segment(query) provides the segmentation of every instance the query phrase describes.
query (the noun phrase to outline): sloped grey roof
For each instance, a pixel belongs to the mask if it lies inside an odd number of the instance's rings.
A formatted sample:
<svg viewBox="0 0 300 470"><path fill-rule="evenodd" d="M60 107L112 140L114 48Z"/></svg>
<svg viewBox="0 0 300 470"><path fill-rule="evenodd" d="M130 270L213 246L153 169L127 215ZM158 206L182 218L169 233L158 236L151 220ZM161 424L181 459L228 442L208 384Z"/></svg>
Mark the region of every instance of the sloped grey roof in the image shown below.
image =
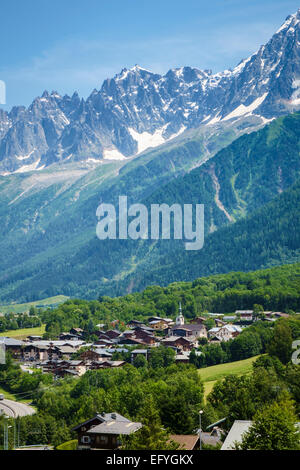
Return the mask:
<svg viewBox="0 0 300 470"><path fill-rule="evenodd" d="M243 435L248 431L252 424L252 421L242 420L235 420L223 444L221 448L221 450L232 450L234 446L235 442L241 442L242 440Z"/></svg>
<svg viewBox="0 0 300 470"><path fill-rule="evenodd" d="M130 421L126 422L117 420L110 420L112 421L107 421L96 426L90 429L87 433L92 434L103 434L124 435L129 435L138 430L142 427L141 423L130 422Z"/></svg>
<svg viewBox="0 0 300 470"><path fill-rule="evenodd" d="M112 354L103 349L99 348L96 349L92 352L94 352L99 355L101 355L105 357L111 357L112 355Z"/></svg>
<svg viewBox="0 0 300 470"><path fill-rule="evenodd" d="M221 448L221 450L232 450L236 442L241 442L244 434L249 430L252 425L253 421L241 420L235 420L223 444ZM295 425L300 431L300 422Z"/></svg>
<svg viewBox="0 0 300 470"><path fill-rule="evenodd" d="M171 331L180 330L196 331L204 329L206 329L205 325L201 324L185 324L183 325L177 325L173 327L172 327Z"/></svg>
<svg viewBox="0 0 300 470"><path fill-rule="evenodd" d="M30 345L39 346L45 346L50 347L50 345L57 346L57 347L62 346L66 346L77 347L87 343L83 342L85 341L77 340L51 340L41 340L37 341L32 341L26 344Z"/></svg>
<svg viewBox="0 0 300 470"><path fill-rule="evenodd" d="M161 340L162 343L173 342L177 341L178 340L183 340L191 343L192 341L193 343L193 339L189 338L190 337L178 336L169 336L171 337L167 337Z"/></svg>
<svg viewBox="0 0 300 470"><path fill-rule="evenodd" d="M57 346L57 348L60 352L65 353L75 353L77 350L71 346Z"/></svg>
<svg viewBox="0 0 300 470"><path fill-rule="evenodd" d="M4 337L0 339L0 342L4 343L7 346L21 346L25 344L23 341L12 338L6 337Z"/></svg>

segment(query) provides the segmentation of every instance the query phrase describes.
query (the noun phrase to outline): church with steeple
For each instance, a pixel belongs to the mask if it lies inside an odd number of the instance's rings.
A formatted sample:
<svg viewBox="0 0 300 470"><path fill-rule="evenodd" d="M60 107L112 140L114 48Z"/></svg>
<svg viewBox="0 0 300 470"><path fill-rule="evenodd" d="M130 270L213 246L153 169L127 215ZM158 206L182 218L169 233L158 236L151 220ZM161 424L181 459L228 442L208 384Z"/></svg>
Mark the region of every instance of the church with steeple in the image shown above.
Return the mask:
<svg viewBox="0 0 300 470"><path fill-rule="evenodd" d="M181 302L179 305L179 314L176 318L176 326L183 326L185 323L184 317L182 313L182 311Z"/></svg>

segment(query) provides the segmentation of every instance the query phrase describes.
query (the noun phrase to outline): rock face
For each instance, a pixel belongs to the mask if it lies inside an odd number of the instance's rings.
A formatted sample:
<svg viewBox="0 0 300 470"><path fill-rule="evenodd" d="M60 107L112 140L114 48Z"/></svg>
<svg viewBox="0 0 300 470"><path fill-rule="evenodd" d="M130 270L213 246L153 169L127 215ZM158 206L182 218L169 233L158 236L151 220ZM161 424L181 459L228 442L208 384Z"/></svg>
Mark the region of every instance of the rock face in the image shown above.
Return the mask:
<svg viewBox="0 0 300 470"><path fill-rule="evenodd" d="M80 99L77 92L71 97L45 91L42 97L36 98L29 108L15 107L8 113L0 110L0 174L38 170L58 161L100 161L104 159L123 159L138 154L147 148L159 145L188 129L255 114L265 121L300 109L300 59L299 54L300 10L293 15L289 16L270 41L249 58L243 61L234 69L215 74L210 71L186 67L171 70L163 76L148 71L138 66L124 70L112 79L105 80L100 91L94 90L87 100Z"/></svg>

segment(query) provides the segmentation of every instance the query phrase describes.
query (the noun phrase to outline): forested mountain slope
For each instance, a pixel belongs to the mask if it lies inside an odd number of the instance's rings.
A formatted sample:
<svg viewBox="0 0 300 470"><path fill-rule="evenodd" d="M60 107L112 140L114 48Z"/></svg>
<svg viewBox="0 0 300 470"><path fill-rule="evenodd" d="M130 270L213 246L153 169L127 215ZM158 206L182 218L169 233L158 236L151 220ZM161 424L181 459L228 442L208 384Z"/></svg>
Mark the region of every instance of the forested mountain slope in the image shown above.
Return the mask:
<svg viewBox="0 0 300 470"><path fill-rule="evenodd" d="M294 236L289 224L298 217L298 186L285 196L284 192L300 177L299 143L300 129L300 112L274 121L257 132L240 137L203 164L183 176L178 171L175 179L158 189L168 171L167 156L158 152L156 158L139 165L137 160L132 162L132 170L126 165L112 184L104 182L103 190L89 198L81 200L74 213L63 212L56 220L50 220L46 234L28 239L28 245L23 243L22 252L26 256L26 245L30 251L33 242L39 246L44 247L49 236L47 249L39 255L29 258L27 263L15 268L10 266L2 277L2 298L8 299L31 295L42 298L59 292L67 295L96 296L99 291L116 294L145 287L149 283L166 283L170 281L190 279L204 274L239 269L247 270L294 260L299 245L297 235L290 249L285 248L285 238ZM196 253L186 253L182 241L151 241L113 240L99 241L94 234L95 226L94 210L101 195L104 202L115 202L120 194L125 194L128 189L131 202L143 202L148 206L152 203L205 203L206 240L204 249ZM270 219L270 229L263 221L253 230L256 215L240 222L245 228L235 227L234 222L260 208L283 192L282 197L275 201L276 208L267 208L264 217ZM226 251L231 253L230 257L216 258L222 250L224 239L215 230L229 223L232 240L243 232L243 256L239 255L240 246L228 239ZM187 161L197 148L193 143L171 150L169 155L178 155L177 168L183 168ZM257 230L257 242L270 241L277 246L262 257L254 256L251 250L251 233L254 237ZM148 172L150 182L155 169L159 183L152 182L152 194L138 189L138 184ZM54 245L53 234L63 233L71 223L78 227L66 241L62 238ZM84 229L87 211L91 214ZM264 253L263 245L257 249ZM183 157L188 150L188 158ZM275 239L272 231L277 233Z"/></svg>

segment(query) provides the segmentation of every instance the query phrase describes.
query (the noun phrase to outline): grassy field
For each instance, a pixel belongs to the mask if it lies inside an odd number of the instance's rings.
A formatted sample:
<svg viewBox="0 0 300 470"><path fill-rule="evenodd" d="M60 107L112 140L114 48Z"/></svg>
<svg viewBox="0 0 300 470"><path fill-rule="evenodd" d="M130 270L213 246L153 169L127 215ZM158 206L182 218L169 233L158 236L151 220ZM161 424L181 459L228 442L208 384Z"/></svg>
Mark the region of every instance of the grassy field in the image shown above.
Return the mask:
<svg viewBox="0 0 300 470"><path fill-rule="evenodd" d="M13 394L9 392L8 392L5 390L0 386L0 394L3 394L5 398L6 399L14 401L17 401L16 396Z"/></svg>
<svg viewBox="0 0 300 470"><path fill-rule="evenodd" d="M203 381L205 389L205 396L207 396L211 391L214 385L218 380L222 380L227 376L232 374L239 375L249 374L252 370L252 363L260 356L256 356L245 360L222 364L200 369L199 373Z"/></svg>
<svg viewBox="0 0 300 470"><path fill-rule="evenodd" d="M62 451L71 450L77 450L78 442L77 438L76 440L72 440L64 443L60 445L55 449L57 450L64 450Z"/></svg>
<svg viewBox="0 0 300 470"><path fill-rule="evenodd" d="M69 299L69 297L61 295L58 295L58 296L46 298L44 299L32 302L20 304L0 305L0 312L3 313L21 313L28 312L31 306L37 307L38 306L40 307L54 305L62 303Z"/></svg>
<svg viewBox="0 0 300 470"><path fill-rule="evenodd" d="M9 337L22 340L23 339L30 335L42 336L45 332L45 325L40 326L42 327L29 328L25 329L11 330L3 332L0 333L0 337L1 336Z"/></svg>
<svg viewBox="0 0 300 470"><path fill-rule="evenodd" d="M31 399L30 395L26 394L15 395L12 393L7 391L3 388L0 385L0 394L3 394L5 398L5 399L23 403L27 404L31 404L32 399Z"/></svg>

